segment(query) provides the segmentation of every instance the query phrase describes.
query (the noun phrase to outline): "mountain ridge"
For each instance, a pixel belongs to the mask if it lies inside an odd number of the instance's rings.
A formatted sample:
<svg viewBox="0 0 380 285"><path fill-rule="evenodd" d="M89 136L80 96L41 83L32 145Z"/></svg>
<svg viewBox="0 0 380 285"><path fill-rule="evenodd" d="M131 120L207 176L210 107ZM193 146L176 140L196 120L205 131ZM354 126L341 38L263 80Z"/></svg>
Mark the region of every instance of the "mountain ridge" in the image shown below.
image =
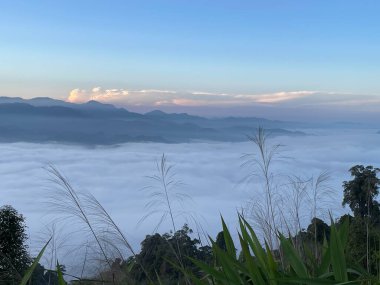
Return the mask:
<svg viewBox="0 0 380 285"><path fill-rule="evenodd" d="M177 143L197 141L226 141L233 142L246 140L246 134L253 132L259 125L272 130L273 135L305 135L305 133L286 129L287 123L259 118L239 118L233 117L212 119L181 113L166 113L157 109L144 114L131 112L124 108L115 107L114 105L101 103L93 100L82 104L76 104L46 97L40 97L29 99L5 97L0 97L0 142L50 142L101 145L116 144L128 142L156 142Z"/></svg>

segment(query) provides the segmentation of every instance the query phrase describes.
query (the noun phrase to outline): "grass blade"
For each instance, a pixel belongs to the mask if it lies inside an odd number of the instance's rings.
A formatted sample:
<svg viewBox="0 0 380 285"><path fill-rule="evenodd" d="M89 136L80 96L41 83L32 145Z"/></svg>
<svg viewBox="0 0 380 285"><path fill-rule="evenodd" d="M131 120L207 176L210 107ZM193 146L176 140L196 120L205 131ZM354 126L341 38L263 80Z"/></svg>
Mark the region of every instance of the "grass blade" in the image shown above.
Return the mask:
<svg viewBox="0 0 380 285"><path fill-rule="evenodd" d="M299 256L289 240L286 238L281 234L280 235L281 246L283 250L285 258L287 259L290 265L296 273L298 277L303 278L309 278L308 273L306 268L302 260Z"/></svg>
<svg viewBox="0 0 380 285"><path fill-rule="evenodd" d="M40 260L43 255L45 250L49 243L51 239L51 237L48 242L45 245L40 252L37 257L32 264L28 269L22 279L19 285L27 285L27 284L33 273Z"/></svg>
<svg viewBox="0 0 380 285"><path fill-rule="evenodd" d="M331 219L331 227L330 244L329 248L330 248L332 268L334 273L335 280L338 281L344 282L348 281L347 269L346 264L344 249L342 242L342 240L333 221Z"/></svg>

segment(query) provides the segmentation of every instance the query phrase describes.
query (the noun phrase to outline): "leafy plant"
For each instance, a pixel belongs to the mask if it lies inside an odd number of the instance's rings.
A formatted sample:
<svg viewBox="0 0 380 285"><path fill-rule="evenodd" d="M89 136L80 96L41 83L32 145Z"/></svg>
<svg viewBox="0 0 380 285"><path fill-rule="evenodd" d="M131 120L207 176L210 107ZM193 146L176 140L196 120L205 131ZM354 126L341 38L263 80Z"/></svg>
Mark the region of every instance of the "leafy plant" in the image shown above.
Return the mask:
<svg viewBox="0 0 380 285"><path fill-rule="evenodd" d="M212 248L215 259L215 265L211 266L203 262L193 259L192 260L203 273L201 279L188 272L187 273L195 284L252 284L259 285L269 284L273 285L292 284L363 284L363 282L369 282L366 284L375 284L375 280L367 274L365 270L355 265L348 265L345 256L348 234L348 221L345 222L338 228L331 219L331 232L329 242L325 238L324 243L322 257L319 262L310 262L309 257L301 255L294 246L290 239L279 233L280 248L274 251L270 250L267 242L261 244L255 232L247 221L241 216L239 216L240 231L238 235L241 249L241 258L237 258L236 247L229 231L222 217L223 232L226 245L226 250L221 249L212 239ZM283 251L284 261L284 265L280 263L277 256L279 250Z"/></svg>
<svg viewBox="0 0 380 285"><path fill-rule="evenodd" d="M32 264L28 269L24 275L19 285L27 285L27 284L33 273L45 251L50 241L51 240L49 240L42 249L39 253L37 257L35 259Z"/></svg>

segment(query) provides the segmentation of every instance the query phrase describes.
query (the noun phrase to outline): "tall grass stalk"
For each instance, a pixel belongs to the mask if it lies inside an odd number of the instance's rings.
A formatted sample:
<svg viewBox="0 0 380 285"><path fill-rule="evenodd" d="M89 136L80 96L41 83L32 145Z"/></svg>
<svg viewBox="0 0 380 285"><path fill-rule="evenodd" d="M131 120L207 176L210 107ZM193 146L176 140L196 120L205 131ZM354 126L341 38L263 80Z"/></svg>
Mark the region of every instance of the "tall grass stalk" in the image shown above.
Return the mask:
<svg viewBox="0 0 380 285"><path fill-rule="evenodd" d="M165 220L169 217L173 233L177 233L176 217L185 215L186 211L182 210L178 211L176 208L184 209L185 207L184 202L191 200L190 196L180 191L178 187L183 185L182 181L176 179L176 175L174 171L174 166L168 163L166 155L162 154L161 159L156 162L156 174L147 177L155 183L143 189L148 192L150 199L148 203L146 203L145 207L148 211L148 213L142 217L139 223L156 214L160 214L160 218L154 230L155 232ZM183 256L178 239L174 236L176 244L176 250L169 243L169 245L181 267L184 269ZM190 281L185 277L186 283ZM193 220L195 220L193 216L190 215Z"/></svg>
<svg viewBox="0 0 380 285"><path fill-rule="evenodd" d="M301 239L301 235L297 235L302 231L301 221L302 211L302 207L304 204L305 199L307 195L308 185L308 181L303 180L300 176L289 176L289 181L290 193L287 193L289 204L289 208L290 214L294 223L294 232L295 240L294 240L296 248L301 251L303 242Z"/></svg>
<svg viewBox="0 0 380 285"><path fill-rule="evenodd" d="M331 178L329 171L322 171L315 179L313 175L310 180L310 186L311 192L310 190L309 200L312 205L312 213L314 232L313 231L314 241L314 251L315 259L317 259L318 252L317 243L317 227L316 222L317 222L316 218L321 214L321 210L325 209L326 203L332 200L333 190L328 183Z"/></svg>
<svg viewBox="0 0 380 285"><path fill-rule="evenodd" d="M256 204L252 205L254 218L261 227L270 248L272 250L279 248L279 241L276 234L277 234L278 228L276 220L277 213L276 206L276 187L274 184L274 174L272 170L272 164L279 152L281 145L279 144L269 144L268 139L268 133L261 127L259 127L254 135L247 137L252 142L256 149L255 153L245 154L242 158L244 159L243 166L249 167L250 171L248 179L251 179L255 177L263 180L264 204Z"/></svg>
<svg viewBox="0 0 380 285"><path fill-rule="evenodd" d="M62 210L70 215L73 215L80 219L87 226L95 240L104 258L110 269L112 268L112 264L108 257L106 253L103 245L100 241L100 237L96 232L94 227L87 214L84 206L78 194L71 185L68 181L53 165L49 165L46 169L50 173L51 177L51 181L55 183L59 187L57 188L59 195L55 200L51 201L54 206L58 209Z"/></svg>
<svg viewBox="0 0 380 285"><path fill-rule="evenodd" d="M103 206L92 194L77 192L68 181L54 166L50 165L47 169L51 176L53 182L59 186L56 192L57 196L53 196L51 203L55 208L55 209L74 217L79 218L89 230L95 240L96 244L100 250L101 254L112 272L112 262L110 258L107 254L107 249L109 249L116 253L123 260L125 260L124 255L119 244L119 242L136 258L136 253L127 239L125 235ZM151 278L144 267L137 260L137 263L142 269L146 275L149 282L152 282ZM86 246L86 260L87 256L88 246ZM84 268L83 267L81 275L83 275Z"/></svg>

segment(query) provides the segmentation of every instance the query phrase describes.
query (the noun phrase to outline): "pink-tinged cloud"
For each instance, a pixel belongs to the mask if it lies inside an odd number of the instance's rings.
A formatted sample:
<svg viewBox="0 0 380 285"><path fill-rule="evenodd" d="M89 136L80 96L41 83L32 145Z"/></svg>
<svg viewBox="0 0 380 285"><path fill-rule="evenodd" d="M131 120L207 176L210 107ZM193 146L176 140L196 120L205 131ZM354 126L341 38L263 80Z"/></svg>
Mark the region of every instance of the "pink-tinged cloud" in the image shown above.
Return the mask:
<svg viewBox="0 0 380 285"><path fill-rule="evenodd" d="M84 103L93 100L105 102L109 102L116 101L124 97L128 96L128 90L120 89L108 89L104 90L100 87L95 87L90 91L89 91L82 89L73 89L70 93L68 98L67 99L68 102L77 103Z"/></svg>
<svg viewBox="0 0 380 285"><path fill-rule="evenodd" d="M332 92L322 92L306 90L300 91L287 91L259 94L238 94L218 93L195 91L188 91L184 92L168 90L148 89L139 90L119 89L104 89L100 87L95 87L90 90L78 89L73 89L68 96L67 101L75 103L83 103L92 100L112 104L129 108L138 107L158 107L178 108L187 107L191 108L212 107L221 107L225 108L255 106L263 106L285 108L316 108L330 109L341 108L358 108L364 111L368 110L373 111L380 110L380 96L372 95L367 95L347 94Z"/></svg>
<svg viewBox="0 0 380 285"><path fill-rule="evenodd" d="M256 98L256 102L261 103L275 103L279 102L292 100L313 95L317 93L319 93L315 91L295 91L291 92L278 92L276 93L259 95L257 99Z"/></svg>
<svg viewBox="0 0 380 285"><path fill-rule="evenodd" d="M312 95L316 93L315 91L302 91L280 92L265 94L234 94L220 93L202 92L198 91L194 92L181 92L169 90L146 89L140 90L114 89L103 89L100 87L96 87L90 90L78 89L73 89L66 100L73 103L83 103L92 100L103 102L125 105L148 105L153 106L168 105L191 106L233 105L243 105L249 103L274 103L292 100Z"/></svg>

